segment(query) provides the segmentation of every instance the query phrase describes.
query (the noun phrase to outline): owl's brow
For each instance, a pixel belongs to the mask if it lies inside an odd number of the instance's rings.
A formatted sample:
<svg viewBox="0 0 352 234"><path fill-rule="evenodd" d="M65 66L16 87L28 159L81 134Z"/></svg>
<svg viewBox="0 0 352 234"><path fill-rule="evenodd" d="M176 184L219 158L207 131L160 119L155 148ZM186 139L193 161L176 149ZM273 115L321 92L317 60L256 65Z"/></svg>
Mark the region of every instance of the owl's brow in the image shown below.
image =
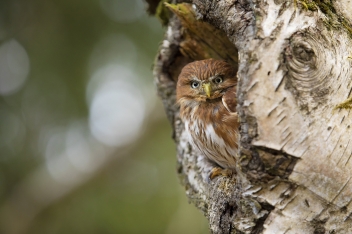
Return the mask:
<svg viewBox="0 0 352 234"><path fill-rule="evenodd" d="M196 76L191 76L190 79L191 81L195 80L200 82L201 80Z"/></svg>
<svg viewBox="0 0 352 234"><path fill-rule="evenodd" d="M220 76L220 73L216 73L215 75L211 76L210 77L210 78L214 78Z"/></svg>

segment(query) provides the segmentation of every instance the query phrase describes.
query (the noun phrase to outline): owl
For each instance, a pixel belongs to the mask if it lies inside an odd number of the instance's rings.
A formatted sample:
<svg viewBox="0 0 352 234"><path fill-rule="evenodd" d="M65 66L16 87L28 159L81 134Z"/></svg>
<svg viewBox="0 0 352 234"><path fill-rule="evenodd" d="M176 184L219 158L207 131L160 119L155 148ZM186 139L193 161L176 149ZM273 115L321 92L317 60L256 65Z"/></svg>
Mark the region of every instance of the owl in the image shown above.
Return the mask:
<svg viewBox="0 0 352 234"><path fill-rule="evenodd" d="M234 170L236 163L235 157L238 147L238 129L239 127L238 116L236 112L236 94L237 78L236 76L237 70L225 61L209 59L197 61L187 64L182 70L178 78L177 87L177 102L180 108L180 116L185 125L185 129L189 137L190 144L201 152L207 158L222 168L217 167L211 172L210 177L212 178L222 173L222 169L229 170Z"/></svg>

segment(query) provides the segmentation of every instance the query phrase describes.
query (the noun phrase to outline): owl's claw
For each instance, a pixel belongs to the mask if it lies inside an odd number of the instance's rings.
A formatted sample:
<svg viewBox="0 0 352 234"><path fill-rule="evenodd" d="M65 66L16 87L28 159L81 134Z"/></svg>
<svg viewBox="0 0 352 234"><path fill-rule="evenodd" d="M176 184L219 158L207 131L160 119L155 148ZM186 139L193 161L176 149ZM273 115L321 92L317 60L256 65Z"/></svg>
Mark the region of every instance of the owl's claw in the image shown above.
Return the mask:
<svg viewBox="0 0 352 234"><path fill-rule="evenodd" d="M229 169L225 169L218 167L214 167L211 171L209 175L209 179L212 180L216 177L222 175L220 176L231 177L233 174L233 170Z"/></svg>

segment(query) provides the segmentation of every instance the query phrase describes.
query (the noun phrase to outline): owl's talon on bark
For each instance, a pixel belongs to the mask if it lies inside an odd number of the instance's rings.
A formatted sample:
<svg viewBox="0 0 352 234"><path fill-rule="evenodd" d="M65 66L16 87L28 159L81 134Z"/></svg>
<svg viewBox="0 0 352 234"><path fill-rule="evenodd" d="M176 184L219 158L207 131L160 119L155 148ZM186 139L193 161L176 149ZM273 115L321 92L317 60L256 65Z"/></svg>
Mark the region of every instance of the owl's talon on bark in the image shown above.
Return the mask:
<svg viewBox="0 0 352 234"><path fill-rule="evenodd" d="M226 177L231 177L233 174L233 170L229 169L225 169L218 167L214 167L211 171L209 175L209 179L212 180L216 177L221 176L219 175Z"/></svg>

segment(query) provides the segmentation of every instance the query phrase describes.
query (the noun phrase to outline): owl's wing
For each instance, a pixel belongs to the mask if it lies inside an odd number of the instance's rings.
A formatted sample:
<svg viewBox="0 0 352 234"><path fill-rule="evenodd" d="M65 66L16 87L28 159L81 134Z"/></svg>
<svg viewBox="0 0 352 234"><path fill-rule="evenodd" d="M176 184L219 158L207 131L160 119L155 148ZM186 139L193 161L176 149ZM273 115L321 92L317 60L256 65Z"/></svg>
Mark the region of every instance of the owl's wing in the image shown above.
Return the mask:
<svg viewBox="0 0 352 234"><path fill-rule="evenodd" d="M237 102L236 95L236 86L234 86L227 89L227 90L223 96L222 99L223 104L230 113L234 113L235 115L236 111Z"/></svg>

